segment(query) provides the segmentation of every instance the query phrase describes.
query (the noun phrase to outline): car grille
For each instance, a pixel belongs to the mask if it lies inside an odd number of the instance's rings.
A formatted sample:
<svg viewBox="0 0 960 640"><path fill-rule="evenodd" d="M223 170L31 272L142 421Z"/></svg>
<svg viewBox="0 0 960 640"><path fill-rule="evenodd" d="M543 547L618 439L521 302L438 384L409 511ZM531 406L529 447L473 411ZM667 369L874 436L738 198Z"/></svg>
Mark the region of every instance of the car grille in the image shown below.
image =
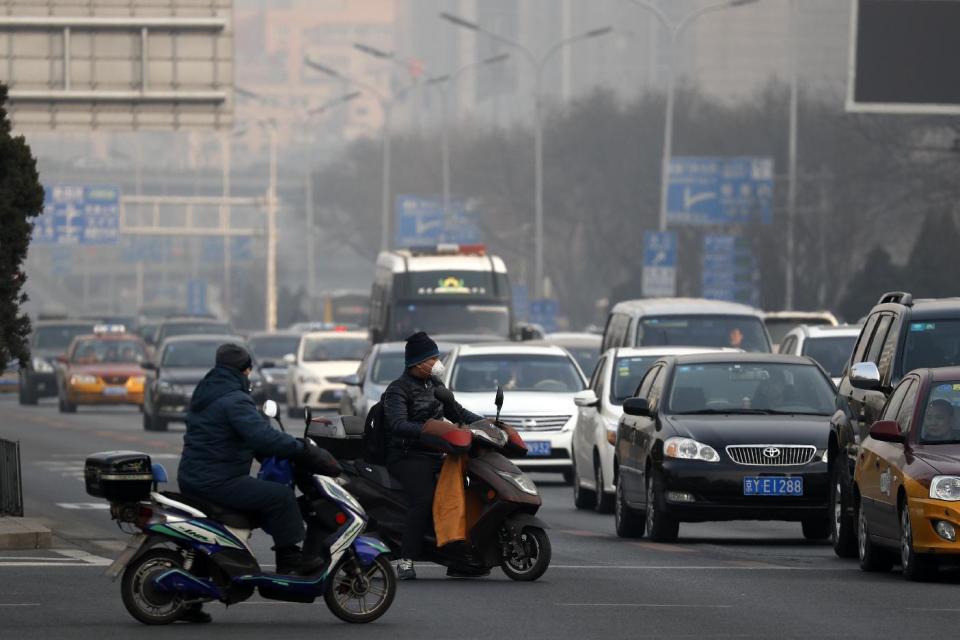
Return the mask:
<svg viewBox="0 0 960 640"><path fill-rule="evenodd" d="M777 445L730 445L726 447L726 452L735 463L746 465L771 466L784 466L803 465L809 463L813 458L816 452L816 447L809 445Z"/></svg>
<svg viewBox="0 0 960 640"><path fill-rule="evenodd" d="M105 384L115 385L126 384L128 376L118 376L101 376Z"/></svg>
<svg viewBox="0 0 960 640"><path fill-rule="evenodd" d="M515 428L519 431L557 431L562 429L570 419L572 415L515 415L501 414L500 420ZM495 414L486 414L485 417L492 420L496 417Z"/></svg>

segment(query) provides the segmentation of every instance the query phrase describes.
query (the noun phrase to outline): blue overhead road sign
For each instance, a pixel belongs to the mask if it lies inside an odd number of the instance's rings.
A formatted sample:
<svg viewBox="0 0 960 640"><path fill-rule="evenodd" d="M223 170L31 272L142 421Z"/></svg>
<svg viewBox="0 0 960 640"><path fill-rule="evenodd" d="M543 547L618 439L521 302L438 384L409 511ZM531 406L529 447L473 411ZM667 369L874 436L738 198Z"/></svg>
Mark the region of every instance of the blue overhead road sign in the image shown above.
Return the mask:
<svg viewBox="0 0 960 640"><path fill-rule="evenodd" d="M642 288L644 297L673 297L676 293L677 235L673 232L659 232L647 231L644 236Z"/></svg>
<svg viewBox="0 0 960 640"><path fill-rule="evenodd" d="M772 217L773 177L774 159L765 157L676 157L671 159L667 203L667 220L673 224L707 224L720 225L755 222L771 223Z"/></svg>
<svg viewBox="0 0 960 640"><path fill-rule="evenodd" d="M44 212L36 220L33 231L33 242L39 244L74 245L91 245L116 244L119 238L119 208L120 188L115 186L56 185L45 189Z"/></svg>
<svg viewBox="0 0 960 640"><path fill-rule="evenodd" d="M395 246L400 247L408 247L430 245L441 243L474 244L482 242L482 236L478 225L479 215L470 202L462 199L451 200L449 216L444 211L443 200L439 198L408 195L399 195L396 200L396 221Z"/></svg>

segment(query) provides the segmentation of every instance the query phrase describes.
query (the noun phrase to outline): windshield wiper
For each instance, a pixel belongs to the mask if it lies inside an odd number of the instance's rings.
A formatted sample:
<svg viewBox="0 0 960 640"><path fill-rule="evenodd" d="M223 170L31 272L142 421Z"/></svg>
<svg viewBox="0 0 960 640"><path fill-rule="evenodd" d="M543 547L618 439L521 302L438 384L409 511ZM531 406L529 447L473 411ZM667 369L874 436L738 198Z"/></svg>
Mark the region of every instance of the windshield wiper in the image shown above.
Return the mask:
<svg viewBox="0 0 960 640"><path fill-rule="evenodd" d="M674 415L764 415L769 413L769 411L760 409L749 409L739 408L721 409L705 408L699 410L680 412L674 412Z"/></svg>
<svg viewBox="0 0 960 640"><path fill-rule="evenodd" d="M826 413L814 411L787 411L775 410L771 409L769 410L765 410L765 413L772 415L804 415L827 416L832 414Z"/></svg>

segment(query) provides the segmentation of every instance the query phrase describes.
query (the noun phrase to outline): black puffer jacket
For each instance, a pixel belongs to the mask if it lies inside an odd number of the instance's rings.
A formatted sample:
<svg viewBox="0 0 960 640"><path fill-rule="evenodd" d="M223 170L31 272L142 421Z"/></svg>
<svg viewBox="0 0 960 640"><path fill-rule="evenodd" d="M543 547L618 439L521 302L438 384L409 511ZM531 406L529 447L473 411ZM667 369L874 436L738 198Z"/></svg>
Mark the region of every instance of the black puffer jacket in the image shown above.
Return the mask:
<svg viewBox="0 0 960 640"><path fill-rule="evenodd" d="M418 441L424 424L427 420L445 418L454 422L461 420L470 423L483 418L466 410L457 403L445 407L434 395L434 389L443 387L442 383L430 378L425 380L416 377L405 371L403 375L389 385L383 395L384 417L386 428L390 435L387 459L391 462L407 455L426 455L440 457L438 452L421 446Z"/></svg>
<svg viewBox="0 0 960 640"><path fill-rule="evenodd" d="M229 367L217 366L204 377L193 394L186 419L187 428L182 455L178 469L178 483L182 492L197 491L217 486L236 477L249 475L254 456L262 458L273 456L290 459L303 450L301 442L271 426L268 419L259 411L247 390L244 378L241 373Z"/></svg>

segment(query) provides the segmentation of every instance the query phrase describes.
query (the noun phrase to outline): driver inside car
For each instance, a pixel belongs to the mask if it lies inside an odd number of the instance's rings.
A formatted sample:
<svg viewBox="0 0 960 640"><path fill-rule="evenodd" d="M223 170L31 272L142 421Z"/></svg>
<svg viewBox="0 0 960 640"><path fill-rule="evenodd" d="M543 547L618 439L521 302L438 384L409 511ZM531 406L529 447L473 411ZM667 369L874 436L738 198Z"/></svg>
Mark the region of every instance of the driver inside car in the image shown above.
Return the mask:
<svg viewBox="0 0 960 640"><path fill-rule="evenodd" d="M924 418L922 433L922 437L925 442L943 442L956 439L953 423L955 411L953 406L948 400L941 398L932 401L928 404Z"/></svg>

